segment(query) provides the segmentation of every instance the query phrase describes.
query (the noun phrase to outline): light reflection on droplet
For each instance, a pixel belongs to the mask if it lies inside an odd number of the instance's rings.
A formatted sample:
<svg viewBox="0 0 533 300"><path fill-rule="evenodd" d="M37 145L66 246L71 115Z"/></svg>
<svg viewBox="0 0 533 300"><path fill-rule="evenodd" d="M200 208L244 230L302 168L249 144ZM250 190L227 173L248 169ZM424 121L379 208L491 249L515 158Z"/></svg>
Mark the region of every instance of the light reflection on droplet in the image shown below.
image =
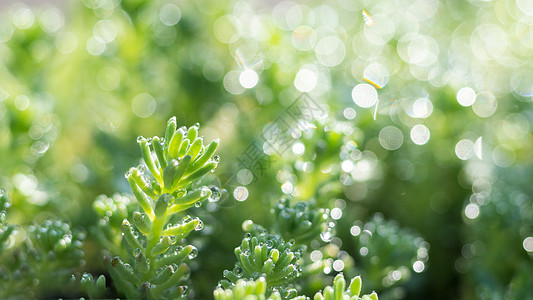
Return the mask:
<svg viewBox="0 0 533 300"><path fill-rule="evenodd" d="M382 15L375 15L371 17L372 21L372 25L364 26L363 31L364 37L371 43L375 45L383 45L387 43L393 36L395 31L395 26L392 20L388 16Z"/></svg>
<svg viewBox="0 0 533 300"><path fill-rule="evenodd" d="M353 236L358 236L361 232L361 228L359 226L355 225L350 228L350 234Z"/></svg>
<svg viewBox="0 0 533 300"><path fill-rule="evenodd" d="M240 187L235 188L234 193L233 192L234 198L238 201L245 201L248 197L249 194L247 188L243 186L238 186Z"/></svg>
<svg viewBox="0 0 533 300"><path fill-rule="evenodd" d="M508 43L508 38L505 32L498 26L494 24L482 24L475 29L470 38L471 49L476 58L483 60L492 60L497 59L503 56L507 49Z"/></svg>
<svg viewBox="0 0 533 300"><path fill-rule="evenodd" d="M388 83L390 74L386 67L378 63L374 63L367 66L364 71L363 76L365 80L377 88L381 89Z"/></svg>
<svg viewBox="0 0 533 300"><path fill-rule="evenodd" d="M528 0L517 0L516 3L519 9L525 14L529 16L533 16L533 2Z"/></svg>
<svg viewBox="0 0 533 300"><path fill-rule="evenodd" d="M310 255L311 260L314 262L321 260L323 256L322 252L321 252L318 250L313 250Z"/></svg>
<svg viewBox="0 0 533 300"><path fill-rule="evenodd" d="M530 236L530 237L525 238L523 241L523 248L528 252L533 252L533 237Z"/></svg>
<svg viewBox="0 0 533 300"><path fill-rule="evenodd" d="M44 31L48 33L54 33L58 31L64 24L64 17L62 13L59 9L55 8L47 8L40 17L40 19L41 25Z"/></svg>
<svg viewBox="0 0 533 300"><path fill-rule="evenodd" d="M418 145L423 145L427 143L430 137L430 131L425 125L419 124L417 125L416 125L411 129L410 136L413 142Z"/></svg>
<svg viewBox="0 0 533 300"><path fill-rule="evenodd" d="M234 42L239 38L240 34L239 28L241 27L238 20L232 16L226 15L219 18L215 21L214 27L214 35L219 41L223 43L230 44Z"/></svg>
<svg viewBox="0 0 533 300"><path fill-rule="evenodd" d="M333 67L339 64L344 60L346 53L345 45L338 37L334 36L328 36L321 39L318 43L315 50L318 61L322 64L328 67Z"/></svg>
<svg viewBox="0 0 533 300"><path fill-rule="evenodd" d="M281 188L283 193L286 194L291 194L293 191L293 186L291 182L284 182L286 183L282 184Z"/></svg>
<svg viewBox="0 0 533 300"><path fill-rule="evenodd" d="M346 160L342 162L341 167L343 171L348 173L352 171L354 167L354 165L352 161L350 160Z"/></svg>
<svg viewBox="0 0 533 300"><path fill-rule="evenodd" d="M473 109L476 114L477 115L481 117L488 117L495 113L495 112L497 108L497 102L495 96L490 92L486 91L478 94L475 101L472 106Z"/></svg>
<svg viewBox="0 0 533 300"><path fill-rule="evenodd" d="M99 20L95 25L93 31L95 37L97 37L103 41L103 42L108 43L112 42L116 37L118 32L117 27L113 21L109 20Z"/></svg>
<svg viewBox="0 0 533 300"><path fill-rule="evenodd" d="M341 218L342 216L342 210L339 208L333 208L330 213L332 219L337 220Z"/></svg>
<svg viewBox="0 0 533 300"><path fill-rule="evenodd" d="M30 105L30 100L28 96L24 95L20 95L15 98L14 104L17 109L23 111L27 109Z"/></svg>
<svg viewBox="0 0 533 300"><path fill-rule="evenodd" d="M479 209L478 205L470 203L470 204L467 205L465 209L465 216L470 219L474 219L478 217L479 213Z"/></svg>
<svg viewBox="0 0 533 300"><path fill-rule="evenodd" d="M313 49L317 42L317 35L313 28L303 25L305 26L300 26L296 28L293 32L292 37L292 45L297 49L303 51L307 51Z"/></svg>
<svg viewBox="0 0 533 300"><path fill-rule="evenodd" d="M401 130L394 126L387 126L380 131L379 136L379 141L382 147L388 150L395 150L399 148L400 148L403 143L403 135L401 131Z"/></svg>
<svg viewBox="0 0 533 300"><path fill-rule="evenodd" d="M253 174L250 170L246 169L242 169L237 172L237 179L241 185L248 185L253 179Z"/></svg>
<svg viewBox="0 0 533 300"><path fill-rule="evenodd" d="M318 79L316 74L311 70L302 68L298 72L294 80L294 87L301 92L308 92L312 91L315 87L317 83Z"/></svg>
<svg viewBox="0 0 533 300"><path fill-rule="evenodd" d="M100 38L101 37L93 36L87 40L86 47L87 51L92 55L97 56L102 54L105 50L106 46L105 41Z"/></svg>
<svg viewBox="0 0 533 300"><path fill-rule="evenodd" d="M367 26L372 26L374 23L374 21L370 15L366 10L364 10L362 11L363 19L364 21Z"/></svg>
<svg viewBox="0 0 533 300"><path fill-rule="evenodd" d="M421 261L415 261L413 264L413 269L416 273L420 273L424 271L425 267L424 263Z"/></svg>
<svg viewBox="0 0 533 300"><path fill-rule="evenodd" d="M465 106L465 107L470 106L475 102L476 98L476 94L475 92L472 88L468 87L463 87L457 92L456 97L457 100L460 105Z"/></svg>
<svg viewBox="0 0 533 300"><path fill-rule="evenodd" d="M151 116L155 111L156 107L156 102L154 98L150 95L145 93L141 93L134 97L131 103L131 108L134 114L142 118L147 118Z"/></svg>
<svg viewBox="0 0 533 300"><path fill-rule="evenodd" d="M355 118L356 114L356 112L354 108L348 107L343 110L343 114L346 119L351 120Z"/></svg>
<svg viewBox="0 0 533 300"><path fill-rule="evenodd" d="M373 106L377 102L378 98L378 94L376 90L372 85L366 84L358 84L353 88L352 93L352 98L355 103L359 106L363 108L367 108Z"/></svg>
<svg viewBox="0 0 533 300"><path fill-rule="evenodd" d="M499 145L493 150L492 154L492 158L495 164L501 167L508 167L512 165L514 163L516 155L512 147L505 145Z"/></svg>
<svg viewBox="0 0 533 300"><path fill-rule="evenodd" d="M78 44L78 40L75 34L71 32L67 31L62 31L64 32L59 33L56 38L55 45L59 51L60 52L64 54L68 54L75 50Z"/></svg>
<svg viewBox="0 0 533 300"><path fill-rule="evenodd" d="M462 160L467 160L471 158L474 153L474 144L471 140L465 139L463 139L458 142L455 147L455 152L456 156Z"/></svg>
<svg viewBox="0 0 533 300"><path fill-rule="evenodd" d="M298 155L302 155L304 153L305 149L305 148L304 144L300 142L297 142L292 146L292 150L294 154Z"/></svg>
<svg viewBox="0 0 533 300"><path fill-rule="evenodd" d="M425 118L429 117L432 113L433 111L433 107L432 103L429 99L425 98L418 98L413 104L413 113L415 118Z"/></svg>
<svg viewBox="0 0 533 300"><path fill-rule="evenodd" d="M31 9L24 5L20 5L22 6L17 10L13 16L13 23L17 28L22 29L27 29L33 26L35 19L34 15Z"/></svg>
<svg viewBox="0 0 533 300"><path fill-rule="evenodd" d="M162 7L159 14L159 18L161 22L165 25L170 26L172 26L178 23L181 17L181 11L177 5L171 3L163 6Z"/></svg>
<svg viewBox="0 0 533 300"><path fill-rule="evenodd" d="M234 94L234 95L243 93L245 89L240 83L240 77L241 73L238 71L234 70L229 72L224 76L223 83L224 87L229 93Z"/></svg>
<svg viewBox="0 0 533 300"><path fill-rule="evenodd" d="M254 70L250 69L244 69L246 70L242 71L239 77L239 82L243 87L248 89L252 88L256 86L258 82L258 75Z"/></svg>
<svg viewBox="0 0 533 300"><path fill-rule="evenodd" d="M474 152L477 158L482 159L482 152L483 154L482 145L483 147L482 139L483 141L482 137L479 137L474 144Z"/></svg>
<svg viewBox="0 0 533 300"><path fill-rule="evenodd" d="M335 260L333 264L333 269L338 272L341 272L344 268L344 262L341 260Z"/></svg>

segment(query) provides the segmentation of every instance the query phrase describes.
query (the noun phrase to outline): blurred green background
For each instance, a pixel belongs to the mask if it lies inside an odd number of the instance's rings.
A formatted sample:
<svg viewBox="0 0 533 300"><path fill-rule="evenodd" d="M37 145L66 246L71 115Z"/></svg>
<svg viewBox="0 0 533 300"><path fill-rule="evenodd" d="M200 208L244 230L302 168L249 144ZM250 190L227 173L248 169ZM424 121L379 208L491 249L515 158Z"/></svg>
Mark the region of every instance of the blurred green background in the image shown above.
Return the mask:
<svg viewBox="0 0 533 300"><path fill-rule="evenodd" d="M308 295L341 271L352 275L363 273L363 281L389 299L533 299L531 272L533 268L533 139L531 133L533 117L533 4L527 0L435 0L246 1L205 1L83 0L50 4L2 2L0 18L0 183L13 202L8 221L25 226L58 216L89 234L99 221L91 206L97 195L130 192L123 173L141 161L135 137L161 135L169 117L176 115L180 125L202 124L200 132L208 139L221 138L221 163L211 182L228 190L221 202L193 211L203 219L207 227L191 240L201 251L191 266L195 298L209 298L223 271L235 263L233 251L242 238L241 223L248 218L264 225L271 205L283 196L316 201L320 206L330 208L335 237L315 243L309 260L323 262L322 268L301 285ZM278 122L303 93L324 112L312 121L314 128L292 137L291 148L276 155L269 147L264 133ZM84 245L86 265L78 271L104 273L101 260L103 248L90 233ZM259 168L242 165L251 146L261 150L266 160ZM394 255L394 249L404 249L411 256ZM372 243L360 231L373 231ZM13 245L25 238L18 233Z"/></svg>

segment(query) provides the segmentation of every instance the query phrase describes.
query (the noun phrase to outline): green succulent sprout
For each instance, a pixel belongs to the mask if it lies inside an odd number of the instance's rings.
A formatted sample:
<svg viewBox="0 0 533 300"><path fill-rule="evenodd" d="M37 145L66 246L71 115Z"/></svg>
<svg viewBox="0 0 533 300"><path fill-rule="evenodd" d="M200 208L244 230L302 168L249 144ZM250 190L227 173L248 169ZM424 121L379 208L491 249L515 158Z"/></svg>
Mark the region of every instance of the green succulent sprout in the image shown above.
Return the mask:
<svg viewBox="0 0 533 300"><path fill-rule="evenodd" d="M256 280L248 280L240 279L236 282L234 287L226 289L219 287L215 290L213 294L215 300L231 300L252 299L256 300L273 299L279 299L279 294L274 294L267 298L265 295L267 290L266 278L261 277Z"/></svg>
<svg viewBox="0 0 533 300"><path fill-rule="evenodd" d="M70 226L59 220L47 220L42 224L29 226L26 231L27 236L19 246L3 249L0 253L6 263L0 267L0 299L18 299L51 296L59 290L63 293L67 291L75 269L85 264L83 257L82 242L85 236L83 233L71 231ZM5 246L6 238L15 232L14 226L1 224L0 233L0 245ZM7 208L7 197L0 195L0 204L3 208ZM0 220L4 221L2 216Z"/></svg>
<svg viewBox="0 0 533 300"><path fill-rule="evenodd" d="M9 200L4 189L0 189L0 254L1 254L14 230L14 226L9 224L5 223L7 213L6 211L11 205Z"/></svg>
<svg viewBox="0 0 533 300"><path fill-rule="evenodd" d="M378 300L378 296L376 292L373 292L369 295L364 295L360 296L361 289L362 285L362 281L360 275L353 278L348 286L346 285L346 281L342 273L335 276L332 286L327 286L321 291L315 294L313 300L336 300L340 299L347 300Z"/></svg>
<svg viewBox="0 0 533 300"><path fill-rule="evenodd" d="M123 241L122 246L126 255L106 259L106 264L118 293L129 298L144 298L155 299L184 297L188 291L187 281L189 268L185 262L196 257L198 251L195 246L180 243L190 232L203 229L203 223L200 219L186 216L180 221L176 221L179 214L192 207L199 207L204 200L217 201L221 195L217 187L201 186L201 178L215 169L220 158L214 154L219 144L218 138L207 145L203 145L203 137L198 136L199 125L177 128L176 118L172 117L168 122L164 138L156 136L148 139L141 136L137 140L140 146L145 166L130 169L125 176L141 209L130 214L122 222L120 226ZM82 283L90 297L97 297L104 294L105 278L99 277L94 283L94 278L88 274L82 278ZM128 211L127 206L119 201L110 201L100 198L95 203L95 210L115 212L121 217ZM108 220L113 225L112 215Z"/></svg>
<svg viewBox="0 0 533 300"><path fill-rule="evenodd" d="M238 260L233 270L224 270L224 276L226 279L221 281L221 286L226 288L236 284L239 279L251 279L255 280L264 276L268 288L279 287L286 287L292 281L300 275L301 271L297 262L301 257L303 251L299 250L293 251L294 240L286 242L279 236L263 232L255 236L250 233L246 233L240 246L235 249L235 254Z"/></svg>
<svg viewBox="0 0 533 300"><path fill-rule="evenodd" d="M275 232L280 234L286 240L294 239L297 244L307 244L312 240L320 236L324 232L329 228L326 222L328 218L328 209L318 208L312 203L308 202L298 202L292 207L290 199L285 198L276 203L272 211L273 216L272 229Z"/></svg>

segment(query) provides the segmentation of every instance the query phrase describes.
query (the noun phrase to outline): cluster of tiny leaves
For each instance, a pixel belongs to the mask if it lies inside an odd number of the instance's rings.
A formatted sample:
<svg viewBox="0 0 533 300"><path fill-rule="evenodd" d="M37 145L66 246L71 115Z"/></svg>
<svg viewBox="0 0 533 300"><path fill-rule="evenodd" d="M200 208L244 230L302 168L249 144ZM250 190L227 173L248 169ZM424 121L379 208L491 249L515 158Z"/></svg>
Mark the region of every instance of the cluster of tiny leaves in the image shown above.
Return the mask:
<svg viewBox="0 0 533 300"><path fill-rule="evenodd" d="M271 211L273 216L272 228L273 232L280 234L285 240L295 239L296 244L304 245L316 238L323 232L328 229L326 222L328 218L328 213L326 209L318 208L314 207L314 205L308 202L299 202L292 206L290 199L285 198L276 203Z"/></svg>
<svg viewBox="0 0 533 300"><path fill-rule="evenodd" d="M338 274L334 279L332 286L328 286L314 295L314 300L340 300L338 299L347 300L378 300L378 296L376 292L373 292L369 295L362 295L360 298L360 294L362 285L362 281L360 276L353 278L347 288L346 281L342 274Z"/></svg>
<svg viewBox="0 0 533 300"><path fill-rule="evenodd" d="M273 300L283 299L302 300L308 300L309 298L305 296L299 296L293 295L284 297L278 292L274 292L267 296L267 283L265 277L261 277L255 280L238 280L232 288L224 288L219 286L214 292L214 296L215 300L240 300L245 299L262 300L266 299ZM315 300L378 300L378 295L374 292L368 295L360 295L362 285L362 281L360 276L353 278L347 287L343 274L338 274L334 279L332 286L326 286L323 290L316 293L313 298Z"/></svg>
<svg viewBox="0 0 533 300"><path fill-rule="evenodd" d="M193 231L203 229L203 224L200 219L187 216L180 221L176 215L194 206L199 207L204 200L217 201L220 196L218 188L199 185L203 176L215 170L219 157L214 155L219 143L217 139L207 145L203 145L203 137L198 136L199 125L178 128L175 117L169 120L164 138L156 136L152 138L139 137L138 142L140 146L145 166L130 169L126 174L126 178L140 207L140 211L135 211L121 222L122 240L125 257L116 256L105 261L118 293L125 295L129 298L183 298L188 292L187 282L189 269L185 261L194 258L198 251L196 247L180 242ZM87 274L81 279L90 297L97 297L105 294L105 279L100 278L95 281L91 275ZM111 211L108 221L112 227L114 221L112 217L114 211L120 216L127 213L127 207L121 207L120 203L99 199L95 205L96 210Z"/></svg>
<svg viewBox="0 0 533 300"><path fill-rule="evenodd" d="M243 224L243 229L247 232L240 246L235 249L237 260L234 270L224 270L225 279L220 282L220 286L227 289L234 288L239 280L256 280L260 278L265 278L268 295L273 298L275 293L283 299L290 299L297 296L297 291L293 287L292 282L303 274L298 262L307 248L309 242L318 237L327 227L326 223L327 217L326 210L319 208L308 202L296 202L294 207L289 199L282 199L271 208L272 224L270 231L250 220L246 220Z"/></svg>
<svg viewBox="0 0 533 300"><path fill-rule="evenodd" d="M5 225L6 209L11 205L4 190L0 190L0 255L6 263L0 267L0 299L35 297L37 295L42 295L60 289L64 290L65 284L69 283L74 269L84 264L83 257L82 242L85 234L72 232L69 225L58 220L47 220L43 224L29 226L27 230L27 237L19 247L6 247L10 237L15 232L15 225Z"/></svg>
<svg viewBox="0 0 533 300"><path fill-rule="evenodd" d="M261 277L265 278L267 286L269 290L279 289L283 291L288 291L293 289L286 289L292 281L302 273L297 262L301 257L302 253L302 249L294 250L294 240L286 242L279 236L263 232L254 236L250 233L246 233L240 246L235 249L235 254L238 260L233 270L226 270L223 272L225 279L220 282L220 286L226 288L232 288L241 279L250 279L255 280Z"/></svg>
<svg viewBox="0 0 533 300"><path fill-rule="evenodd" d="M4 190L0 188L0 254L5 246L14 229L14 226L5 223L7 213L6 211L11 205L9 200Z"/></svg>
<svg viewBox="0 0 533 300"><path fill-rule="evenodd" d="M358 271L365 275L372 289L382 288L385 282L385 287L407 280L411 274L410 270L413 263L419 259L425 262L428 258L428 251L429 244L421 238L408 230L400 228L396 222L385 220L381 214L376 214L373 218L362 227L362 231L356 239L358 248L366 248L369 252L360 254L356 259L356 265L359 265ZM389 273L397 270L402 273L401 279L391 279ZM372 258L377 256L379 260ZM422 253L423 257L419 257Z"/></svg>

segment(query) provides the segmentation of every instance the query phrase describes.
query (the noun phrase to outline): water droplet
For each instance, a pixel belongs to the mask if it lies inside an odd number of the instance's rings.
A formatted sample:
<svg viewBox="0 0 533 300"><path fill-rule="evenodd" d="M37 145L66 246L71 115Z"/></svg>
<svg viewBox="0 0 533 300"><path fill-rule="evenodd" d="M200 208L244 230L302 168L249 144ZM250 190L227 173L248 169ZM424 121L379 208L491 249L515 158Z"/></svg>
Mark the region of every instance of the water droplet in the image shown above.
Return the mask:
<svg viewBox="0 0 533 300"><path fill-rule="evenodd" d="M210 190L209 187L205 186L203 186L201 190L201 197L206 197L208 194Z"/></svg>
<svg viewBox="0 0 533 300"><path fill-rule="evenodd" d="M242 268L238 267L235 267L233 270L233 271L236 275L240 277L243 273L243 272Z"/></svg>
<svg viewBox="0 0 533 300"><path fill-rule="evenodd" d="M211 202L215 202L219 201L221 196L221 192L219 188L214 186L212 186L210 187L211 193L211 195L208 200Z"/></svg>
<svg viewBox="0 0 533 300"><path fill-rule="evenodd" d="M132 174L132 172L131 171L127 171L125 174L125 178L128 179Z"/></svg>
<svg viewBox="0 0 533 300"><path fill-rule="evenodd" d="M184 217L182 221L183 223L187 223L191 221L192 219L192 217L188 215Z"/></svg>
<svg viewBox="0 0 533 300"><path fill-rule="evenodd" d="M0 189L0 197L4 196L5 194L5 190L4 189Z"/></svg>
<svg viewBox="0 0 533 300"><path fill-rule="evenodd" d="M198 218L198 223L195 228L196 231L199 231L203 229L204 227L204 223L200 220Z"/></svg>
<svg viewBox="0 0 533 300"><path fill-rule="evenodd" d="M199 201L198 200L195 204L195 207L198 208L202 206L202 203Z"/></svg>
<svg viewBox="0 0 533 300"><path fill-rule="evenodd" d="M138 136L137 139L137 143L140 143L144 140L146 139L142 136Z"/></svg>
<svg viewBox="0 0 533 300"><path fill-rule="evenodd" d="M213 156L213 160L216 164L217 163L220 161L220 157L218 155L214 155L216 156Z"/></svg>
<svg viewBox="0 0 533 300"><path fill-rule="evenodd" d="M178 190L176 194L176 195L178 198L183 197L186 195L187 191L184 189L180 190Z"/></svg>
<svg viewBox="0 0 533 300"><path fill-rule="evenodd" d="M200 123L194 123L196 124L192 125L198 129L200 128Z"/></svg>
<svg viewBox="0 0 533 300"><path fill-rule="evenodd" d="M192 249L188 256L189 259L194 259L198 254L198 249L196 247L192 246L191 245Z"/></svg>
<svg viewBox="0 0 533 300"><path fill-rule="evenodd" d="M289 242L290 245L294 245L295 243L295 239L290 239Z"/></svg>
<svg viewBox="0 0 533 300"><path fill-rule="evenodd" d="M147 145L151 145L152 143L152 138L148 138L147 140L146 138L147 144Z"/></svg>
<svg viewBox="0 0 533 300"><path fill-rule="evenodd" d="M330 242L333 237L332 233L329 230L325 232L322 232L320 236L321 236L321 239L325 242Z"/></svg>
<svg viewBox="0 0 533 300"><path fill-rule="evenodd" d="M247 232L246 234L245 232L244 238L249 239L252 237L251 233Z"/></svg>
<svg viewBox="0 0 533 300"><path fill-rule="evenodd" d="M266 243L267 248L270 249L274 246L274 244L272 240L267 240Z"/></svg>
<svg viewBox="0 0 533 300"><path fill-rule="evenodd" d="M185 126L183 126L178 129L179 130L182 132L184 138L187 137L188 131L187 132L187 127Z"/></svg>
<svg viewBox="0 0 533 300"><path fill-rule="evenodd" d="M171 244L175 244L177 241L177 237L175 236L170 236L170 242Z"/></svg>
<svg viewBox="0 0 533 300"><path fill-rule="evenodd" d="M137 256L142 253L142 250L138 248L137 248L133 250L133 255L136 256Z"/></svg>

